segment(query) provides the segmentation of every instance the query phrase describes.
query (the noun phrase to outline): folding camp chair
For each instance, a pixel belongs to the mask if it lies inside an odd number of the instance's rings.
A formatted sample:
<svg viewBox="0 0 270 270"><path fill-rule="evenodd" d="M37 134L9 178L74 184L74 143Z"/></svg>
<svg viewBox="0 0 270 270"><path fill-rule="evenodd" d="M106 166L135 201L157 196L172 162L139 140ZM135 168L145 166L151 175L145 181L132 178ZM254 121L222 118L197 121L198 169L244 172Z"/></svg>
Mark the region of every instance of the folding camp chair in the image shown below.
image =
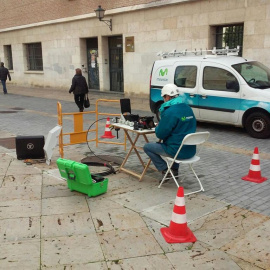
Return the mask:
<svg viewBox="0 0 270 270"><path fill-rule="evenodd" d="M208 132L199 132L195 133L192 133L185 136L174 158L168 157L163 157L167 164L168 169L163 178L158 188L160 188L164 181L167 179L173 178L178 188L180 186L179 185L171 169L172 166L174 162L179 164L183 163L184 164L188 164L193 173L198 181L200 186L200 189L196 191L185 194L186 195L188 195L202 191L204 191L204 189L201 182L199 178L195 172L192 166L195 163L200 160L199 154L202 148L202 146L198 149L197 147L197 151L196 154L192 158L186 159L177 159L177 157L179 153L184 145L197 145L195 146L202 145L209 137L210 133ZM171 177L168 178L167 176L170 172Z"/></svg>

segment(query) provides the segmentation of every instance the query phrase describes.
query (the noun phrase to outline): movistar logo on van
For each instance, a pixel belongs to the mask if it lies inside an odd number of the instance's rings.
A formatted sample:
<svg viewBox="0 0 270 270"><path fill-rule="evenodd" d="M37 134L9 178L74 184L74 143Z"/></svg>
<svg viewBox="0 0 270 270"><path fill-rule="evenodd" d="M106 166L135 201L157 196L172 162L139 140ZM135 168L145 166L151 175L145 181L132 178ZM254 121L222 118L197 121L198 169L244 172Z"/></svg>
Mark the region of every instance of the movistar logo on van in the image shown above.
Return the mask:
<svg viewBox="0 0 270 270"><path fill-rule="evenodd" d="M164 68L166 69L160 69L159 72L159 78L158 76L157 81L168 81L168 78L164 77L165 76L169 75L168 74L168 68ZM163 77L165 78L162 78Z"/></svg>
<svg viewBox="0 0 270 270"><path fill-rule="evenodd" d="M164 76L168 74L168 69L166 68L165 70L161 69L160 68L159 75L160 76Z"/></svg>

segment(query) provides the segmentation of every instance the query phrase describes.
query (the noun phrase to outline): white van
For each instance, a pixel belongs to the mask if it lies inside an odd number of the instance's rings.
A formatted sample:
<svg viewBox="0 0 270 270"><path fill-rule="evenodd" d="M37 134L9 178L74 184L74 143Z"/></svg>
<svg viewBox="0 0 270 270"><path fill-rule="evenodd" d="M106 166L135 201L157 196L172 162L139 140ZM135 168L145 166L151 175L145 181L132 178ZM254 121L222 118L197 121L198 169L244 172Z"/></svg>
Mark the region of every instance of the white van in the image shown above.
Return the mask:
<svg viewBox="0 0 270 270"><path fill-rule="evenodd" d="M186 52L163 54L167 58L155 61L152 69L150 83L150 105L151 111L159 117L159 108L163 102L161 95L161 88L168 83L173 83L179 87L179 90L185 94L185 102L191 106L198 121L203 121L234 125L244 127L251 136L257 138L266 138L270 137L270 69L256 61L248 60L242 57L228 55L231 50L224 50L227 55L221 55L214 49L214 55L189 56Z"/></svg>

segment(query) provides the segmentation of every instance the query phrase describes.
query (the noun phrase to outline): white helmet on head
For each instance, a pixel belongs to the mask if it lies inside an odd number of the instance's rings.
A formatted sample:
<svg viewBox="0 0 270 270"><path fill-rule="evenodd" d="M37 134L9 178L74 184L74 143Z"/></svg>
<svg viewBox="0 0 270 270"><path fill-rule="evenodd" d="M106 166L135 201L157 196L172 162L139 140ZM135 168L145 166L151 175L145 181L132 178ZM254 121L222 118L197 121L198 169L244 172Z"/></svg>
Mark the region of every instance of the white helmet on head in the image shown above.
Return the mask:
<svg viewBox="0 0 270 270"><path fill-rule="evenodd" d="M176 85L174 84L167 84L162 88L161 95L163 98L166 95L171 96L171 97L179 95L179 91Z"/></svg>

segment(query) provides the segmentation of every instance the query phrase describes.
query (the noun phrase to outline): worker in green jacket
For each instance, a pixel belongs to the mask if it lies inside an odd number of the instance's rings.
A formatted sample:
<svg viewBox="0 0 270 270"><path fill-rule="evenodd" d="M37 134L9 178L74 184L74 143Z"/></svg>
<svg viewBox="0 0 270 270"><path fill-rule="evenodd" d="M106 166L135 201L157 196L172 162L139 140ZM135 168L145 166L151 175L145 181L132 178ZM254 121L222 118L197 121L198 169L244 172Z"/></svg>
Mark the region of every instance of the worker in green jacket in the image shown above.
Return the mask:
<svg viewBox="0 0 270 270"><path fill-rule="evenodd" d="M184 137L188 134L196 132L196 119L192 110L188 105L184 103L184 96L180 94L179 90L175 84L167 84L162 88L161 95L165 101L160 108L160 114L161 118L155 130L157 138L161 140L161 142L153 143L146 143L144 146L144 151L151 159L158 171L162 172L163 175L167 172L167 164L161 156L165 156L174 157L180 146ZM187 159L193 157L196 152L196 145L188 145L183 147L179 153L178 158L183 159ZM171 169L174 175L178 177L179 164L174 163Z"/></svg>

